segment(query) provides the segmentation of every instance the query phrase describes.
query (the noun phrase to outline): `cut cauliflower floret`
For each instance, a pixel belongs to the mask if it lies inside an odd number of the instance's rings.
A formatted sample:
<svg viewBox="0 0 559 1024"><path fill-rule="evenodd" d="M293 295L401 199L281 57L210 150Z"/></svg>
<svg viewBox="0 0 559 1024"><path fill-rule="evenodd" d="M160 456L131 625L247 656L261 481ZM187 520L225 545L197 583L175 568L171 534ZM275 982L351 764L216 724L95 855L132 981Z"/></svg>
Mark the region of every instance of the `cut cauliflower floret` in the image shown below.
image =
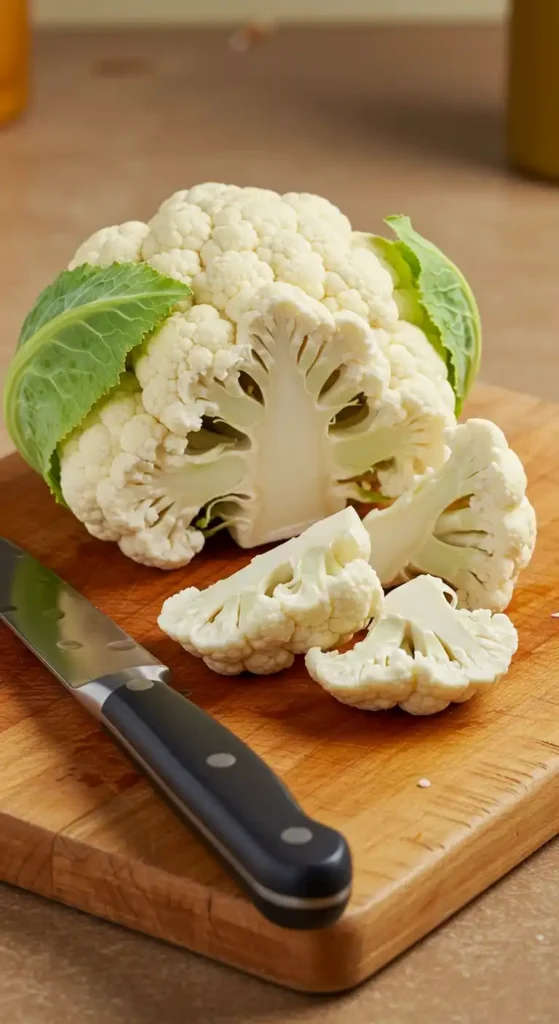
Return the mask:
<svg viewBox="0 0 559 1024"><path fill-rule="evenodd" d="M311 677L340 701L364 710L377 711L398 706L414 715L429 715L443 710L452 702L461 703L495 683L508 669L511 659L517 648L516 630L506 615L492 613L485 609L470 611L456 609L455 597L441 580L424 575L397 588L385 598L381 615L375 619L366 638L346 653L323 653L319 648L311 649L306 656L306 665Z"/></svg>
<svg viewBox="0 0 559 1024"><path fill-rule="evenodd" d="M428 473L415 487L399 497L389 509L371 511L364 521L371 538L371 563L385 586L401 582L419 573L428 573L444 579L456 589L461 604L468 608L487 608L498 612L508 605L519 573L528 563L533 552L536 536L535 513L526 496L526 477L520 460L508 446L502 431L490 421L472 419L448 432L449 458L438 471Z"/></svg>
<svg viewBox="0 0 559 1024"><path fill-rule="evenodd" d="M418 375L398 383L398 387L387 390L378 404L370 402L367 416L362 416L362 409L356 407L353 423L351 416L347 416L331 430L334 454L344 472L360 479L354 490L355 499L370 500L369 492L376 490L373 481L376 476L376 489L389 497L396 497L413 486L428 468L438 468L444 463L448 451L445 440L445 430L456 422L454 416L441 399L437 387L426 377Z"/></svg>
<svg viewBox="0 0 559 1024"><path fill-rule="evenodd" d="M201 591L191 587L167 599L158 621L161 628L191 653L201 658L214 671L227 675L248 671L261 675L279 671L292 663L296 654L305 652L314 646L325 649L345 641L364 626L381 609L383 596L377 577L366 561L369 550L368 536L354 510L348 508L314 526L297 538L253 559L247 567Z"/></svg>

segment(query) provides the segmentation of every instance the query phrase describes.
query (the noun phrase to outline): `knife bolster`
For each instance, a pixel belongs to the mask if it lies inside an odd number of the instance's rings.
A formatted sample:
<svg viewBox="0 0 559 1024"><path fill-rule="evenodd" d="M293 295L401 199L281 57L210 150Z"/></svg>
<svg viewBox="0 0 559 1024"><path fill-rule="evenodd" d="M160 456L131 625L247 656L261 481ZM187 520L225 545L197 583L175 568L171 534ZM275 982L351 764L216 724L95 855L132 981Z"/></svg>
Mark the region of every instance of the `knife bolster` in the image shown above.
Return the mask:
<svg viewBox="0 0 559 1024"><path fill-rule="evenodd" d="M82 703L89 713L98 719L102 719L103 706L110 696L124 686L135 692L152 688L157 682L166 682L169 673L167 668L163 665L153 664L123 670L117 673L106 675L90 681L72 690L75 697Z"/></svg>

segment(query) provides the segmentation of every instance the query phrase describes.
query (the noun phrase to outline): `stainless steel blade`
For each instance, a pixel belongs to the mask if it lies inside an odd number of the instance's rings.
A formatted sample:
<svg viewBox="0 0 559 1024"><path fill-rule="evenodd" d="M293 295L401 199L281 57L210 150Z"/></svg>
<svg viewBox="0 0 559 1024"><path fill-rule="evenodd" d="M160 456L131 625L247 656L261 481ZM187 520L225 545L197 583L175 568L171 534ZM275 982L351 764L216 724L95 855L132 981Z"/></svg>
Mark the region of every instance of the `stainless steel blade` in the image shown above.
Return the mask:
<svg viewBox="0 0 559 1024"><path fill-rule="evenodd" d="M146 678L165 680L169 670L79 593L23 550L5 539L0 538L0 617L63 684L75 690L93 681L111 678L123 682L129 669L144 668Z"/></svg>

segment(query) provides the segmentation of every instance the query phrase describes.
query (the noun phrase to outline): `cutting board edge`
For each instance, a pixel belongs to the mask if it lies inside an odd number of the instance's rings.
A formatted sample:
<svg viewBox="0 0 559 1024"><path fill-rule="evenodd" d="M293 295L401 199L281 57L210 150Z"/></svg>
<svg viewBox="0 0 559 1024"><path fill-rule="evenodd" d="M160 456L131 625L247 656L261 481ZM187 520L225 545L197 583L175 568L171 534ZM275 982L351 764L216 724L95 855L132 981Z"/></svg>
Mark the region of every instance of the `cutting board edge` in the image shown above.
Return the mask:
<svg viewBox="0 0 559 1024"><path fill-rule="evenodd" d="M279 929L265 921L256 912L234 893L217 893L194 882L188 884L186 901L184 884L177 887L177 903L173 908L165 885L153 885L153 867L106 851L92 850L85 842L61 834L50 836L48 884L44 885L44 872L21 879L21 872L9 872L0 861L1 880L81 911L220 962L270 982L311 994L338 994L357 987L485 891L559 832L559 758L555 770L550 770L525 791L523 798L508 801L500 811L466 834L440 857L432 859L415 877L389 888L378 898L350 909L338 924L319 933L290 932L291 970L272 970L255 962L253 944L240 941L256 934L261 948L277 945ZM46 839L33 824L19 822L22 842ZM139 882L137 909L131 909L130 876ZM99 898L98 877L109 879L105 900ZM153 902L158 890L167 894L161 905ZM125 875L125 886L117 883L121 868ZM225 948L216 949L214 931ZM161 883L172 877L161 870ZM151 885L141 885L143 877L151 879ZM446 868L441 881L441 860ZM7 814L0 814L0 826ZM491 858L494 849L500 856Z"/></svg>
<svg viewBox="0 0 559 1024"><path fill-rule="evenodd" d="M371 952L359 965L358 977L353 986L366 980L400 954L425 937L489 888L500 881L512 870L559 834L559 757L555 766L526 788L522 797L509 800L498 812L489 816L485 824L471 830L415 877L398 886L382 901L381 912L375 912L375 901L350 911L348 917L360 924L366 950L368 938ZM381 949L374 941L375 933L382 929L393 913L404 919L407 910L411 919L421 923L397 934ZM411 895L408 906L402 898L402 890ZM479 865L479 871L471 870Z"/></svg>

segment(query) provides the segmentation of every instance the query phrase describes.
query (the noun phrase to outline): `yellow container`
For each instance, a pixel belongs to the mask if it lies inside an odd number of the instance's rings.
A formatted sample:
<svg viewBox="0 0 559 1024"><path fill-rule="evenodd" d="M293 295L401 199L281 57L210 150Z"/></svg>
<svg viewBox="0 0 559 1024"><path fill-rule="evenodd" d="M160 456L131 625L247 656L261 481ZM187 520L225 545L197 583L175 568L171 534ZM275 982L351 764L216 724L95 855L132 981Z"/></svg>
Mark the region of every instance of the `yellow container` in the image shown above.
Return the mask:
<svg viewBox="0 0 559 1024"><path fill-rule="evenodd" d="M29 34L27 0L0 0L0 125L20 114L26 106L28 86L28 68Z"/></svg>
<svg viewBox="0 0 559 1024"><path fill-rule="evenodd" d="M509 85L507 131L508 156L512 165L531 174L550 179L559 179L559 0L511 0L509 39Z"/></svg>

